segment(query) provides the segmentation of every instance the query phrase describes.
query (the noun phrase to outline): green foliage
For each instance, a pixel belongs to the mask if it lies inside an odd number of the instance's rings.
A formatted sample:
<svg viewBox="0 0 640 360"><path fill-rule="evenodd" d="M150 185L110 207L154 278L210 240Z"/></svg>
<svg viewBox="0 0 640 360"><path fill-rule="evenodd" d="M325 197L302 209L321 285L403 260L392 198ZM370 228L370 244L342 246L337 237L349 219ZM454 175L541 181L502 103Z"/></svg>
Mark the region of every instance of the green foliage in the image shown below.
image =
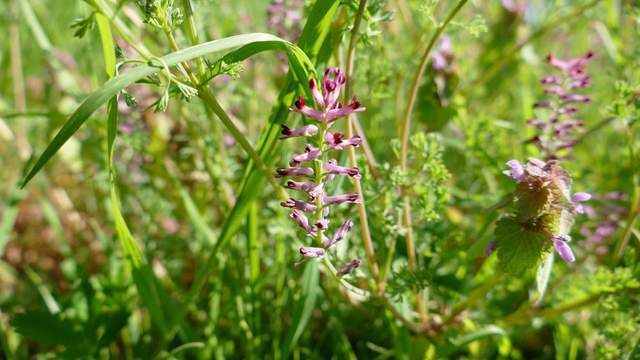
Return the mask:
<svg viewBox="0 0 640 360"><path fill-rule="evenodd" d="M640 175L638 171L640 95L640 8L630 1L527 1L527 9L499 1L367 1L361 14L361 0L248 0L236 1L158 0L121 1L24 0L0 2L0 66L0 199L0 358L154 358L167 359L282 358L515 359L633 359L640 355L639 213ZM302 140L279 140L282 123L298 128L300 115L289 116L296 97L313 102L307 83L331 65L350 71L347 89L367 110L351 117L352 133L363 137L360 147L335 153L339 163L360 168L364 204L332 207L332 217L351 217L355 226L321 261L300 262L301 233L289 223L271 178L275 164L286 164ZM588 67L590 103L580 105L584 126L570 155L557 164L576 180L573 186L563 171L551 182L516 184L502 173L507 160L542 156L526 141L536 133L527 120L547 113L532 107L544 90L539 81L546 73L545 56L551 52L563 60L589 51L596 52ZM550 235L568 234L577 261L567 264L555 255ZM401 139L409 98L418 91L410 119L407 163L400 163ZM570 196L573 189L593 194L585 216L574 216ZM338 195L357 191L353 179L336 176L327 190ZM336 277L333 272L351 258L362 262L349 276ZM273 36L278 20L297 30ZM330 131L347 134L345 123L334 123ZM483 252L495 240L495 256ZM441 67L436 56L446 54L446 67ZM424 58L424 76L415 79ZM433 50L423 53L433 39Z"/></svg>

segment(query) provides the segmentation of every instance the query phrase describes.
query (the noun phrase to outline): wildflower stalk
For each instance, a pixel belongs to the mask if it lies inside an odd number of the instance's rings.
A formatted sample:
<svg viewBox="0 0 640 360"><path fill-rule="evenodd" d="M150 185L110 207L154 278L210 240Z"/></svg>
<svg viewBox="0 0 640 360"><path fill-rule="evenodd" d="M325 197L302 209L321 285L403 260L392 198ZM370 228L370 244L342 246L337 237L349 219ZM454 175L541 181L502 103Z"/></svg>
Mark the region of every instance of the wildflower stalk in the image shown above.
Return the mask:
<svg viewBox="0 0 640 360"><path fill-rule="evenodd" d="M453 8L442 23L437 27L428 44L421 58L418 69L411 85L409 98L403 119L401 125L401 131L402 135L401 142L401 153L400 164L402 172L407 170L409 138L411 127L412 112L416 101L420 84L426 68L431 51L441 34L449 23L467 2L469 0L460 0L457 5ZM403 215L406 234L405 237L408 259L408 267L411 272L416 271L416 263L415 244L412 231L411 202L406 190L402 188L404 210L403 208ZM415 293L417 310L423 320L426 320L427 316L423 298L418 292Z"/></svg>
<svg viewBox="0 0 640 360"><path fill-rule="evenodd" d="M364 196L360 179L354 179L355 188L360 197L361 203L357 205L360 222L360 228L369 270L372 274L376 282L377 291L384 292L384 283L382 282L369 227ZM347 52L346 67L345 101L349 99L352 95L351 79L353 71L353 65L360 24L367 4L367 0L361 0L356 14L353 27L351 31L351 36ZM353 137L353 126L354 119L353 114L347 118L347 138ZM358 166L354 147L349 147L349 157L352 166Z"/></svg>
<svg viewBox="0 0 640 360"><path fill-rule="evenodd" d="M565 24L573 20L582 18L582 13L598 4L602 0L594 0L577 8L569 14L557 18L538 29L503 54L497 61L492 64L490 68L479 77L469 82L468 86L464 86L464 92L485 83L489 79L490 79L516 56L520 51L523 48L534 40L540 38L548 32L555 29L561 24Z"/></svg>

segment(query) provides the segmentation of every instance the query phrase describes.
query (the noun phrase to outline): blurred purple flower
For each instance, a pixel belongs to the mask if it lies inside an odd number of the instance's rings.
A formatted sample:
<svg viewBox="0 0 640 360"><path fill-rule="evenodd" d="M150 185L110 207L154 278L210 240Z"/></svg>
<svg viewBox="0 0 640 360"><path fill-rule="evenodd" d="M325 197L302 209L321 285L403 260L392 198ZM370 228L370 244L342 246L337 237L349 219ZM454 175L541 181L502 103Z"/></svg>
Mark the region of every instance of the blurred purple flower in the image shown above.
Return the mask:
<svg viewBox="0 0 640 360"><path fill-rule="evenodd" d="M590 78L586 71L587 62L594 57L593 52L588 52L584 56L565 60L557 58L552 54L548 55L547 60L550 65L558 70L558 74L544 76L540 81L543 86L544 91L549 97L536 103L533 108L547 109L549 113L545 119L538 118L530 119L527 123L535 128L536 134L527 141L536 145L541 151L546 159L551 159L565 157L576 143L576 133L582 130L584 123L574 117L578 111L578 105L591 102L590 97L579 93L577 91L590 85Z"/></svg>
<svg viewBox="0 0 640 360"><path fill-rule="evenodd" d="M337 176L348 176L354 179L360 179L360 170L356 167L346 167L339 165L336 159L327 160L330 151L341 151L349 146L358 147L363 140L357 135L346 139L342 133L328 131L336 120L365 110L356 99L352 99L348 104L344 105L339 101L340 94L347 80L343 71L336 68L327 68L320 83L313 79L308 82L315 106L309 106L303 97L296 100L291 110L315 121L315 125L309 125L293 130L286 126L282 127L282 139L301 136L311 137L313 145L306 145L304 153L297 154L292 157L289 168L281 168L277 170L277 177L294 176L314 177L313 181L301 181L287 180L286 188L306 193L309 202L290 198L280 204L284 207L294 208L290 216L309 236L317 237L317 242L323 247L300 247L300 253L305 258L316 258L324 256L326 250L344 238L353 227L353 223L350 219L343 222L331 238L324 235L325 231L329 230L329 206L346 203L353 204L361 202L358 193L331 195L325 193L325 184ZM360 265L359 260L353 260L341 270L344 275ZM309 163L308 167L300 167L304 162ZM308 216L312 216L313 221L309 221Z"/></svg>
<svg viewBox="0 0 640 360"><path fill-rule="evenodd" d="M575 262L575 257L571 249L568 244L571 238L567 235L556 235L552 237L553 244L556 251L565 262Z"/></svg>
<svg viewBox="0 0 640 360"><path fill-rule="evenodd" d="M354 259L345 264L337 271L337 275L339 276L343 276L348 274L360 266L361 262L361 261L357 259Z"/></svg>

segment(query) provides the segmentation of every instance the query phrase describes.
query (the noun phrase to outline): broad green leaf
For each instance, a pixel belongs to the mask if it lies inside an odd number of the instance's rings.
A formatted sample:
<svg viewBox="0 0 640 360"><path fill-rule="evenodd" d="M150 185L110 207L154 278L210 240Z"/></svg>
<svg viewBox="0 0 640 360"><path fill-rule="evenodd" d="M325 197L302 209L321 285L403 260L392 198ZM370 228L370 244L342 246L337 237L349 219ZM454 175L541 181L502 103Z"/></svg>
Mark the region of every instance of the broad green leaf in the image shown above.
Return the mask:
<svg viewBox="0 0 640 360"><path fill-rule="evenodd" d="M38 310L16 315L10 324L15 328L15 331L29 339L45 345L62 345L66 347L79 347L84 343L83 338L84 338L79 325L69 320L63 319L57 315L54 315L46 311L40 311Z"/></svg>
<svg viewBox="0 0 640 360"><path fill-rule="evenodd" d="M544 255L550 248L551 243L545 234L527 230L517 221L512 217L504 217L496 222L495 237L497 248L497 254L500 266L503 271L512 274L521 274L529 270L535 269Z"/></svg>
<svg viewBox="0 0 640 360"><path fill-rule="evenodd" d="M289 56L290 60L295 62L302 57L303 53L295 49L295 45L270 34L260 33L245 34L233 36L200 44L171 53L161 58L154 59L143 65L135 67L109 80L99 89L88 96L74 112L52 140L22 181L21 187L25 186L41 169L60 148L80 127L95 111L127 86L148 76L163 70L165 65L171 67L183 62L207 55L230 51L249 44L264 43L278 44L275 50L284 50L293 55ZM307 69L310 62L306 59L304 64L291 64L300 69ZM261 50L274 49L274 46L261 48Z"/></svg>
<svg viewBox="0 0 640 360"><path fill-rule="evenodd" d="M96 348L100 349L101 348L107 346L115 341L118 337L120 332L126 325L130 314L124 310L100 314L97 320L100 327L102 327L101 335L97 340Z"/></svg>

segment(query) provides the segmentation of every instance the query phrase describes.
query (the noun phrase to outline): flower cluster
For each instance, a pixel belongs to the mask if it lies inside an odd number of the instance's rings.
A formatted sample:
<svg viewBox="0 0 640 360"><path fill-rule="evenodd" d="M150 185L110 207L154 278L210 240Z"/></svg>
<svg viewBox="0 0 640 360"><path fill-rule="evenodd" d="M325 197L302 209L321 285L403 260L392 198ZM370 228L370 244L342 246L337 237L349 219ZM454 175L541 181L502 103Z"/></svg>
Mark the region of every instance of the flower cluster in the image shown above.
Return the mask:
<svg viewBox="0 0 640 360"><path fill-rule="evenodd" d="M619 228L627 215L628 208L622 205L623 202L628 200L625 193L614 191L596 197L600 204L597 208L589 206L584 206L585 213L589 219L596 220L596 222L583 225L580 230L580 234L584 236L588 248L592 250L598 255L604 255L608 253L608 243Z"/></svg>
<svg viewBox="0 0 640 360"><path fill-rule="evenodd" d="M276 32L279 37L285 38L291 41L295 41L301 33L301 28L302 12L304 4L304 0L274 0L267 6L267 15L268 27Z"/></svg>
<svg viewBox="0 0 640 360"><path fill-rule="evenodd" d="M329 182L337 176L345 176L355 179L361 178L359 168L342 166L334 159L329 159L331 152L342 150L350 146L356 147L361 144L361 139L358 135L348 138L339 132L331 132L330 128L339 119L365 110L355 98L347 104L343 104L338 101L342 89L346 82L345 74L338 68L327 68L320 85L312 78L308 84L316 107L310 107L302 97L296 101L292 110L301 114L313 123L292 129L283 124L280 139L305 138L310 142L305 146L304 151L292 157L288 167L277 169L276 177L290 177L284 186L301 194L307 199L290 198L280 204L284 207L291 209L290 218L309 236L315 239L316 246L301 246L299 252L305 258L322 258L329 248L343 239L353 226L353 222L348 218L334 231L332 236L325 235L329 229L330 206L342 204L354 204L362 201L357 193L330 195L325 192ZM361 264L358 260L352 260L338 270L339 276L350 272Z"/></svg>
<svg viewBox="0 0 640 360"><path fill-rule="evenodd" d="M432 62L431 65L434 70L447 73L452 71L453 63L454 58L455 60L455 55L453 52L451 38L445 34L440 41L438 46L433 53L431 57Z"/></svg>
<svg viewBox="0 0 640 360"><path fill-rule="evenodd" d="M534 143L542 152L546 159L560 158L560 152L569 150L576 144L576 132L582 129L584 125L582 121L576 118L579 104L590 102L590 98L576 91L590 85L590 78L586 71L586 65L593 56L593 52L588 52L584 56L572 59L564 60L557 58L552 54L548 55L547 60L549 64L558 70L557 75L548 75L540 79L548 98L538 102L533 107L546 110L547 118L532 118L527 123L536 129L536 135L528 141Z"/></svg>
<svg viewBox="0 0 640 360"><path fill-rule="evenodd" d="M533 230L546 236L562 259L569 263L575 261L574 255L568 244L571 239L568 234L573 215L585 213L585 202L591 198L590 194L584 192L570 193L571 180L566 171L561 168L556 160L543 161L532 157L525 165L516 160L511 160L507 162L508 169L504 173L519 184L515 193L516 207L516 220L529 230Z"/></svg>

